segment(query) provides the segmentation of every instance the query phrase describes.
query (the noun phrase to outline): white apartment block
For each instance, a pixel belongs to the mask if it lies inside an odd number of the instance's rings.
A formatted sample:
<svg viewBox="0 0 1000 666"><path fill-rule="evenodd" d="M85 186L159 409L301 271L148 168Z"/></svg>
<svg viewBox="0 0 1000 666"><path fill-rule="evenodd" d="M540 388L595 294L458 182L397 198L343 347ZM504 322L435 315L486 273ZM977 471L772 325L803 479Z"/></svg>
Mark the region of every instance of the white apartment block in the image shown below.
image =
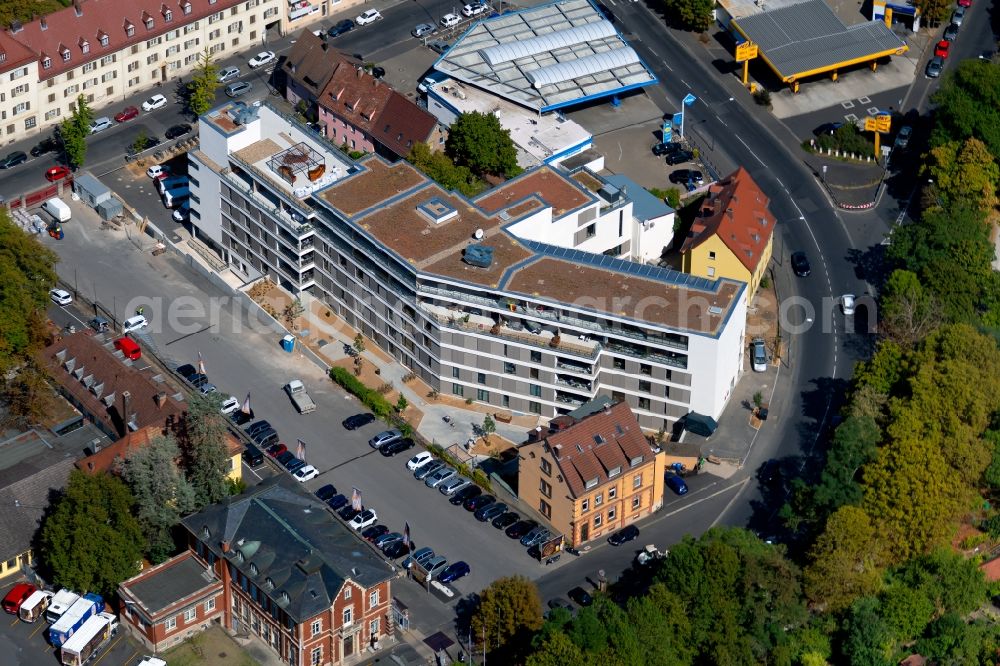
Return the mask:
<svg viewBox="0 0 1000 666"><path fill-rule="evenodd" d="M646 429L667 427L690 411L719 417L743 368L746 312L745 283L722 279L712 281L610 256L632 241L631 200L589 171L566 173L542 165L472 200L442 189L406 162L391 165L374 155L355 163L289 114L266 102L259 110L231 103L200 118L200 149L190 153L192 222L201 238L212 242L233 271L249 280L266 274L296 295L306 291L437 390L513 412L550 417L567 412L599 395L626 400Z"/></svg>
<svg viewBox="0 0 1000 666"><path fill-rule="evenodd" d="M16 23L0 37L0 47L9 57L0 57L0 141L10 142L63 121L72 111L81 93L98 115L114 115L128 97L161 84L160 92L172 100L177 80L189 75L206 48L218 58L263 48L265 28L282 28L290 8L286 0L80 0L77 4L22 25ZM24 62L24 51L32 54L31 62Z"/></svg>

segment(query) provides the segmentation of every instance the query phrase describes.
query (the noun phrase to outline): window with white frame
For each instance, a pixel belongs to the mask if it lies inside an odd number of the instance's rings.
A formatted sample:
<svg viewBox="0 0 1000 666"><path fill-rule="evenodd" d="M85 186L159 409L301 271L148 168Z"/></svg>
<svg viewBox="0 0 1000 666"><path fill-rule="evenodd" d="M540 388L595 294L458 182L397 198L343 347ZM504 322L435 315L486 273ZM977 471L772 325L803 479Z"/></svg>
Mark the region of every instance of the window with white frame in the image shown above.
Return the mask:
<svg viewBox="0 0 1000 666"><path fill-rule="evenodd" d="M369 598L369 608L372 608L378 606L380 599L380 591L377 589L370 593Z"/></svg>
<svg viewBox="0 0 1000 666"><path fill-rule="evenodd" d="M192 608L184 611L184 620L186 624L195 620L197 616L197 608Z"/></svg>
<svg viewBox="0 0 1000 666"><path fill-rule="evenodd" d="M594 528L599 528L602 524L602 518L603 518L601 514L596 514L594 517L593 524Z"/></svg>
<svg viewBox="0 0 1000 666"><path fill-rule="evenodd" d="M125 27L126 34L129 38L133 37L135 33L135 29L133 25L129 24Z"/></svg>
<svg viewBox="0 0 1000 666"><path fill-rule="evenodd" d="M641 495L635 495L632 499L632 510L638 510L641 505Z"/></svg>
<svg viewBox="0 0 1000 666"><path fill-rule="evenodd" d="M175 629L177 624L176 616L166 619L165 626L166 631L171 631Z"/></svg>
<svg viewBox="0 0 1000 666"><path fill-rule="evenodd" d="M585 499L581 501L581 510L584 514L585 513L589 511L589 499Z"/></svg>
<svg viewBox="0 0 1000 666"><path fill-rule="evenodd" d="M103 34L99 37L99 41L102 47L107 47L109 44L109 36L105 34Z"/></svg>
<svg viewBox="0 0 1000 666"><path fill-rule="evenodd" d="M206 612L210 612L214 610L216 606L216 601L214 597L213 598L206 600L204 604L204 609Z"/></svg>
<svg viewBox="0 0 1000 666"><path fill-rule="evenodd" d="M115 62L116 58L115 54L111 54L102 58L100 62L103 67L107 65Z"/></svg>
<svg viewBox="0 0 1000 666"><path fill-rule="evenodd" d="M322 624L320 620L314 620L311 625L311 637L314 637L320 633L322 629Z"/></svg>
<svg viewBox="0 0 1000 666"><path fill-rule="evenodd" d="M51 58L46 57L42 61L42 63L43 69L47 69L51 68L52 64Z"/></svg>
<svg viewBox="0 0 1000 666"><path fill-rule="evenodd" d="M349 606L344 608L342 616L342 622L343 626L350 626L353 621L353 607Z"/></svg>
<svg viewBox="0 0 1000 666"><path fill-rule="evenodd" d="M378 638L380 627L380 619L377 618L370 621L369 626L369 630L370 636Z"/></svg>
<svg viewBox="0 0 1000 666"><path fill-rule="evenodd" d="M36 125L36 119L33 115L32 117L25 119L25 129L33 129Z"/></svg>
<svg viewBox="0 0 1000 666"><path fill-rule="evenodd" d="M97 63L93 62L89 62L84 65L82 69L82 73L88 73L96 69Z"/></svg>
<svg viewBox="0 0 1000 666"><path fill-rule="evenodd" d="M343 596L345 600L351 599L352 593L352 589L350 586L346 586L344 591L344 595Z"/></svg>
<svg viewBox="0 0 1000 666"><path fill-rule="evenodd" d="M608 499L611 500L615 499L617 494L617 488L618 487L614 486L608 489Z"/></svg>
<svg viewBox="0 0 1000 666"><path fill-rule="evenodd" d="M633 488L636 489L640 488L642 485L642 474L638 474L633 477Z"/></svg>
<svg viewBox="0 0 1000 666"><path fill-rule="evenodd" d="M603 493L599 493L595 495L594 500L594 506L601 506L603 503Z"/></svg>
<svg viewBox="0 0 1000 666"><path fill-rule="evenodd" d="M611 522L615 519L616 515L616 509L613 507L608 510L608 516L607 518L609 522Z"/></svg>
<svg viewBox="0 0 1000 666"><path fill-rule="evenodd" d="M181 6L182 10L185 15L191 14L192 10L192 6L190 2L185 1Z"/></svg>
<svg viewBox="0 0 1000 666"><path fill-rule="evenodd" d="M22 84L15 87L11 90L11 96L14 97L28 92L29 88L29 84Z"/></svg>
<svg viewBox="0 0 1000 666"><path fill-rule="evenodd" d="M322 647L317 646L313 648L311 652L311 658L310 656L312 666L319 666L322 662Z"/></svg>
<svg viewBox="0 0 1000 666"><path fill-rule="evenodd" d="M24 76L28 75L28 67L23 67L15 70L10 73L10 80L13 81Z"/></svg>

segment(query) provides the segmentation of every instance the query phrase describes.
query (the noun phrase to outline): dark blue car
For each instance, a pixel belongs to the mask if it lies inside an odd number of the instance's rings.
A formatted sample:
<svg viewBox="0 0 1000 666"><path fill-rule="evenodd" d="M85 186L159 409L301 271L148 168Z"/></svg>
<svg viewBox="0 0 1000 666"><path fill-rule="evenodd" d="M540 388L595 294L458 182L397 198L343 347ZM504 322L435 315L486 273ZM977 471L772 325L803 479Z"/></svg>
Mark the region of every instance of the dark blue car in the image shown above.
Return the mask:
<svg viewBox="0 0 1000 666"><path fill-rule="evenodd" d="M681 477L674 475L668 475L665 481L667 486L678 495L684 495L688 493L688 488L685 482Z"/></svg>
<svg viewBox="0 0 1000 666"><path fill-rule="evenodd" d="M438 578L440 582L445 583L452 582L467 575L471 572L470 566L465 561L459 561L447 566Z"/></svg>
<svg viewBox="0 0 1000 666"><path fill-rule="evenodd" d="M327 484L320 488L315 492L316 497L325 502L329 500L338 493L335 488L332 484Z"/></svg>
<svg viewBox="0 0 1000 666"><path fill-rule="evenodd" d="M332 509L336 511L349 504L349 500L342 494L337 494L330 498L327 502L328 506Z"/></svg>

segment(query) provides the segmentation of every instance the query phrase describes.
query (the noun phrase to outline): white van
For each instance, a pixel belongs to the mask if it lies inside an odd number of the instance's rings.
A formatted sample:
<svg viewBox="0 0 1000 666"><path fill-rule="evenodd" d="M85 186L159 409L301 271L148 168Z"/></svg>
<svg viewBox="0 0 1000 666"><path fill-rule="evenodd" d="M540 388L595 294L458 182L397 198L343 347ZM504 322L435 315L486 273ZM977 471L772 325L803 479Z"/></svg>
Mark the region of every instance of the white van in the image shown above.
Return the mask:
<svg viewBox="0 0 1000 666"><path fill-rule="evenodd" d="M149 324L143 315L136 315L127 319L123 323L123 334L127 334L145 327Z"/></svg>
<svg viewBox="0 0 1000 666"><path fill-rule="evenodd" d="M18 614L21 620L29 623L33 623L46 611L53 596L53 593L45 590L37 590L23 603L19 609Z"/></svg>
<svg viewBox="0 0 1000 666"><path fill-rule="evenodd" d="M57 221L62 222L66 222L70 220L72 215L70 207L65 202L58 198L52 198L45 201L42 205L42 209Z"/></svg>

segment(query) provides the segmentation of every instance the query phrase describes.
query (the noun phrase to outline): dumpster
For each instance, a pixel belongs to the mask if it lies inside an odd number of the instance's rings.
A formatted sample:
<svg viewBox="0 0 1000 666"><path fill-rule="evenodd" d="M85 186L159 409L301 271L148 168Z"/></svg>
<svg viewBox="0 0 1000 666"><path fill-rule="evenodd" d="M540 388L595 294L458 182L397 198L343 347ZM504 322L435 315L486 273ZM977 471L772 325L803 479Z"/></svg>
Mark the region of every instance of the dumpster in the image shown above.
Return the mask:
<svg viewBox="0 0 1000 666"><path fill-rule="evenodd" d="M285 351L290 353L294 350L295 342L295 337L289 334L283 337L281 341L281 346Z"/></svg>

